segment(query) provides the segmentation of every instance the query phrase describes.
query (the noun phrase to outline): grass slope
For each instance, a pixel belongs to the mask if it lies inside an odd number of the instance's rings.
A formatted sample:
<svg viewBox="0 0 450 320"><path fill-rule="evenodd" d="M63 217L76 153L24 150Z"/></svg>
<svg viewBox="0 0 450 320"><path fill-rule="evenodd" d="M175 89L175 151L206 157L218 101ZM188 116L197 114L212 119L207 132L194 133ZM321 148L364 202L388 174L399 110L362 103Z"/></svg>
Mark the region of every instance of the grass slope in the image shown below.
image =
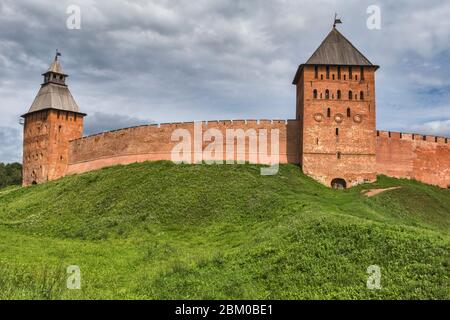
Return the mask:
<svg viewBox="0 0 450 320"><path fill-rule="evenodd" d="M257 165L210 166L204 165L177 165L167 162L155 162L113 167L28 188L12 187L0 190L0 298L65 299L108 299L113 298L136 299L231 299L378 299L449 298L450 190L444 190L416 182L379 177L378 182L343 191L328 189L302 174L296 165L283 165L276 176L261 176ZM66 268L69 264L81 266L82 290L66 290ZM366 289L367 268L371 265L381 266L381 290ZM361 189L384 187L402 186L370 198L361 195Z"/></svg>

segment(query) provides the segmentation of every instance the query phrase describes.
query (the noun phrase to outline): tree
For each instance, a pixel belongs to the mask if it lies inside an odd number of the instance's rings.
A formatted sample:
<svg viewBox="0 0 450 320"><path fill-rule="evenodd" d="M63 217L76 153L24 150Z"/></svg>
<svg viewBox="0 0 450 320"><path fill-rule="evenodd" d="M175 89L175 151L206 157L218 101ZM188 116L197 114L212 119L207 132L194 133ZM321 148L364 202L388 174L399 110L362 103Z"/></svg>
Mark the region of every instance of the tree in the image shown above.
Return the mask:
<svg viewBox="0 0 450 320"><path fill-rule="evenodd" d="M22 165L19 163L12 163L8 164L0 163L0 188L3 188L7 186L14 185L20 185L22 182Z"/></svg>

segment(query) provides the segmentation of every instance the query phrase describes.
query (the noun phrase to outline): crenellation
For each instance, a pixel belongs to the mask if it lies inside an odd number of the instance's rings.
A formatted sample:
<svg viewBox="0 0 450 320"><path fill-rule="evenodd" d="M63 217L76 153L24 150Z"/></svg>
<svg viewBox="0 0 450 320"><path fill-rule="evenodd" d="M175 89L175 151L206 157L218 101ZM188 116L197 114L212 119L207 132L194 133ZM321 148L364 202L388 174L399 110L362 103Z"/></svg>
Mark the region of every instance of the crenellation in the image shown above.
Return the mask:
<svg viewBox="0 0 450 320"><path fill-rule="evenodd" d="M445 140L449 138L447 138L442 136L428 135L424 135L416 133L409 133L389 131L377 130L377 137L378 137L401 140L411 140L424 143L432 143L445 144Z"/></svg>
<svg viewBox="0 0 450 320"><path fill-rule="evenodd" d="M443 144L447 143L445 142L446 138L444 137L437 137L438 139L437 143L442 145Z"/></svg>

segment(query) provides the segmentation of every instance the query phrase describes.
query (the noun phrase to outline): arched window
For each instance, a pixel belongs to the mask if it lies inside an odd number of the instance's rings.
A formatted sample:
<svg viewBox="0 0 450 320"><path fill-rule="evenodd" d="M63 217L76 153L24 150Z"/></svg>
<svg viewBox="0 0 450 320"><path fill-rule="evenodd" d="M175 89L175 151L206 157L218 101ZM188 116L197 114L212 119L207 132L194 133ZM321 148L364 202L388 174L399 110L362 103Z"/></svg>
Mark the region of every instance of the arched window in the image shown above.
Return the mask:
<svg viewBox="0 0 450 320"><path fill-rule="evenodd" d="M331 110L329 107L327 110L327 117L331 117Z"/></svg>
<svg viewBox="0 0 450 320"><path fill-rule="evenodd" d="M323 80L323 74L321 74L321 80Z"/></svg>
<svg viewBox="0 0 450 320"><path fill-rule="evenodd" d="M360 79L363 80L364 80L364 67L361 66L360 69Z"/></svg>
<svg viewBox="0 0 450 320"><path fill-rule="evenodd" d="M337 90L337 99L341 99L341 90Z"/></svg>
<svg viewBox="0 0 450 320"><path fill-rule="evenodd" d="M328 88L325 92L325 99L329 99L329 91Z"/></svg>
<svg viewBox="0 0 450 320"><path fill-rule="evenodd" d="M318 67L319 66L315 65L315 79L318 79Z"/></svg>
<svg viewBox="0 0 450 320"><path fill-rule="evenodd" d="M362 91L360 91L360 100L364 100L364 92Z"/></svg>
<svg viewBox="0 0 450 320"><path fill-rule="evenodd" d="M352 67L350 66L348 70L349 70L349 79L352 79Z"/></svg>
<svg viewBox="0 0 450 320"><path fill-rule="evenodd" d="M350 117L351 115L351 109L349 108L347 108L347 117Z"/></svg>
<svg viewBox="0 0 450 320"><path fill-rule="evenodd" d="M316 99L317 99L317 91L315 88L313 91L313 98Z"/></svg>
<svg viewBox="0 0 450 320"><path fill-rule="evenodd" d="M346 79L346 75L345 74L343 78L344 78L345 81Z"/></svg>
<svg viewBox="0 0 450 320"><path fill-rule="evenodd" d="M337 77L339 81L341 78L341 68L339 65L337 68Z"/></svg>
<svg viewBox="0 0 450 320"><path fill-rule="evenodd" d="M328 66L326 66L326 79L329 79L330 77L330 67Z"/></svg>
<svg viewBox="0 0 450 320"><path fill-rule="evenodd" d="M351 100L353 99L353 95L352 91L349 91L348 95L348 99Z"/></svg>
<svg viewBox="0 0 450 320"><path fill-rule="evenodd" d="M337 152L337 159L341 159L341 152Z"/></svg>
<svg viewBox="0 0 450 320"><path fill-rule="evenodd" d="M339 136L339 128L336 128L335 132L336 136Z"/></svg>

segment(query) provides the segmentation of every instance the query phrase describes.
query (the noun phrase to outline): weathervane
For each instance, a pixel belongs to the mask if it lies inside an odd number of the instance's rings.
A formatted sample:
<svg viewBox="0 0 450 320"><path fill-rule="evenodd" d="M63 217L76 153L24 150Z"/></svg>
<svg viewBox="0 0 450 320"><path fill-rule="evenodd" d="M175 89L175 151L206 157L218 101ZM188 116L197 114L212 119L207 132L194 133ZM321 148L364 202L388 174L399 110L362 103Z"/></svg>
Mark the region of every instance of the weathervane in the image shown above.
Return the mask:
<svg viewBox="0 0 450 320"><path fill-rule="evenodd" d="M336 28L336 24L342 24L342 23L341 19L338 19L337 17L337 13L335 13L333 28Z"/></svg>
<svg viewBox="0 0 450 320"><path fill-rule="evenodd" d="M58 60L58 56L61 56L61 54L58 50L57 48L56 51L55 60Z"/></svg>

